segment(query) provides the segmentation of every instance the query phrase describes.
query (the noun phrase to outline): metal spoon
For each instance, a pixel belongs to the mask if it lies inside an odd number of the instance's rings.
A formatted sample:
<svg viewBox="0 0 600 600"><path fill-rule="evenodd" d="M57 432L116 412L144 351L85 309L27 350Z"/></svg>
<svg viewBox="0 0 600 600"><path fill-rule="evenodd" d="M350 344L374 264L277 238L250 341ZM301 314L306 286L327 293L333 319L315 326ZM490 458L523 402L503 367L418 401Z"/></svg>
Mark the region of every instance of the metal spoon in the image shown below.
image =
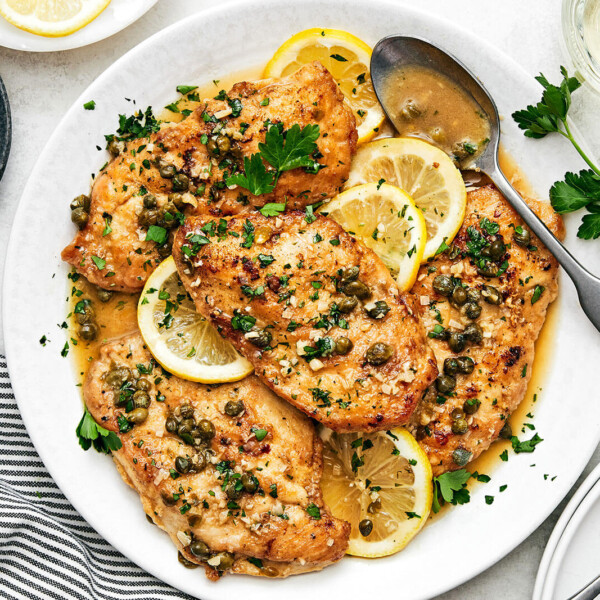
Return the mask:
<svg viewBox="0 0 600 600"><path fill-rule="evenodd" d="M495 103L485 88L473 74L459 61L430 42L418 38L396 35L392 35L384 38L377 43L372 54L370 69L375 92L386 113L396 128L399 129L392 119L393 111L381 101L386 97L382 92L387 79L397 68L404 66L421 66L435 70L448 77L470 94L487 116L490 126L490 140L482 154L478 156L471 168L479 169L488 176L525 222L554 256L571 278L577 290L580 303L585 313L596 329L600 331L600 280L584 268L551 232L513 187L499 167L498 156L500 137L500 125L498 111Z"/></svg>

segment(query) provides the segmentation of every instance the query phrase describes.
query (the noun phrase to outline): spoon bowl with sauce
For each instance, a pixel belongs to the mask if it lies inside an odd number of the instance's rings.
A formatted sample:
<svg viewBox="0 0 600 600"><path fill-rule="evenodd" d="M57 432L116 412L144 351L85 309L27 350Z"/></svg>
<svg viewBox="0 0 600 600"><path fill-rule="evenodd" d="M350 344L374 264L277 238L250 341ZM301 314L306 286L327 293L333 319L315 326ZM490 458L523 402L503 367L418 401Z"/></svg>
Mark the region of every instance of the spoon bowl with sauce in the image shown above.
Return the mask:
<svg viewBox="0 0 600 600"><path fill-rule="evenodd" d="M462 171L484 172L529 227L555 257L574 282L583 311L600 332L600 280L583 267L551 232L510 183L499 166L500 120L495 102L481 82L458 60L428 41L415 37L392 35L379 40L373 51L370 68L372 81L377 97L389 119L400 135L421 137L439 147L451 156Z"/></svg>

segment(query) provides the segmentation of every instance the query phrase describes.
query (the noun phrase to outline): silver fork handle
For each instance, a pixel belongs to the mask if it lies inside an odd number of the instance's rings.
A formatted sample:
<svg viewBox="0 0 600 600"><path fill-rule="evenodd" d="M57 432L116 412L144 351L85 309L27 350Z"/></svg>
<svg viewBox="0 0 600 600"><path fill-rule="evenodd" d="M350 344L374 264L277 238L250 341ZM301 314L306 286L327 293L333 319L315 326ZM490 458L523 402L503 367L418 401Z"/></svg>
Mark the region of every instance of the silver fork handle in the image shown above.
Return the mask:
<svg viewBox="0 0 600 600"><path fill-rule="evenodd" d="M492 180L500 192L510 203L531 230L554 256L573 281L577 290L581 306L585 313L596 329L600 332L600 279L592 274L580 264L534 212L510 183L500 168L496 165L494 171L486 173Z"/></svg>
<svg viewBox="0 0 600 600"><path fill-rule="evenodd" d="M573 596L572 596L567 600L595 600L600 594L600 575L599 577L590 582L588 585Z"/></svg>

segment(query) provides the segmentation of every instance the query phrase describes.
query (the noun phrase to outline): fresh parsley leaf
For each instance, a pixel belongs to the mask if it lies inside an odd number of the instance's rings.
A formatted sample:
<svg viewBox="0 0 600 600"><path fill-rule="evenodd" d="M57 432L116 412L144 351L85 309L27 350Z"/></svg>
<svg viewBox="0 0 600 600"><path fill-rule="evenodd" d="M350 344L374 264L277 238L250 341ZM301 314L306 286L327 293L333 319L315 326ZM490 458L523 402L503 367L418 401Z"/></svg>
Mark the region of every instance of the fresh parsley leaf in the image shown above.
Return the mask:
<svg viewBox="0 0 600 600"><path fill-rule="evenodd" d="M513 449L516 454L523 453L531 453L535 451L535 446L542 442L544 440L536 433L531 439L521 442L516 436L512 436L511 441Z"/></svg>
<svg viewBox="0 0 600 600"><path fill-rule="evenodd" d="M448 472L433 478L434 486L434 491L432 507L434 514L438 512L443 504L447 502L454 504L464 504L470 502L470 495L466 487L466 485L472 474L464 469Z"/></svg>
<svg viewBox="0 0 600 600"><path fill-rule="evenodd" d="M96 104L94 100L91 100L91 101L84 103L83 108L86 110L94 110L96 106Z"/></svg>
<svg viewBox="0 0 600 600"><path fill-rule="evenodd" d="M262 560L257 558L251 557L247 557L247 561L249 562L258 568L261 569L263 568L263 564Z"/></svg>
<svg viewBox="0 0 600 600"><path fill-rule="evenodd" d="M275 125L271 125L267 131L265 138L265 143L259 143L258 147L263 158L280 173L296 168L310 166L313 161L309 156L318 149L316 142L320 134L318 124L310 124L301 129L299 124L295 124L284 133Z"/></svg>
<svg viewBox="0 0 600 600"><path fill-rule="evenodd" d="M267 430L260 428L251 428L254 433L257 440L257 441L261 441L267 436L268 432Z"/></svg>
<svg viewBox="0 0 600 600"><path fill-rule="evenodd" d="M550 198L552 206L556 212L563 214L575 211L585 207L592 202L600 202L600 176L596 174L593 170L589 169L580 171L578 174L566 172L564 181L559 181L554 184L550 190Z"/></svg>
<svg viewBox="0 0 600 600"><path fill-rule="evenodd" d="M178 93L183 94L181 95L186 95L194 90L196 90L198 86L194 86L178 85L176 89Z"/></svg>
<svg viewBox="0 0 600 600"><path fill-rule="evenodd" d="M106 260L101 258L94 255L92 255L91 258L92 262L95 264L98 269L98 270L102 270L105 268L106 264Z"/></svg>
<svg viewBox="0 0 600 600"><path fill-rule="evenodd" d="M342 62L346 62L349 60L339 54L333 54L329 56L337 61Z"/></svg>
<svg viewBox="0 0 600 600"><path fill-rule="evenodd" d="M177 104L177 102L174 102L164 107L166 108L166 109L174 113L180 113L180 110Z"/></svg>
<svg viewBox="0 0 600 600"><path fill-rule="evenodd" d="M245 314L241 313L236 309L232 318L231 323L233 330L240 330L246 333L252 330L252 329L256 323L256 318Z"/></svg>
<svg viewBox="0 0 600 600"><path fill-rule="evenodd" d="M244 173L237 173L226 179L226 185L229 187L236 185L245 189L254 195L266 194L272 192L275 186L274 173L267 171L260 153L256 153L249 158L244 156Z"/></svg>
<svg viewBox="0 0 600 600"><path fill-rule="evenodd" d="M76 429L76 434L78 438L80 446L86 451L93 445L96 451L108 454L121 448L122 444L120 440L116 434L107 430L96 423L86 407L84 413Z"/></svg>
<svg viewBox="0 0 600 600"><path fill-rule="evenodd" d="M266 217L271 217L276 216L284 212L286 207L286 203L267 203L261 208L259 210L262 215Z"/></svg>
<svg viewBox="0 0 600 600"><path fill-rule="evenodd" d="M166 229L162 227L154 225L151 225L148 229L145 241L155 241L158 245L162 245L166 242L168 235Z"/></svg>
<svg viewBox="0 0 600 600"><path fill-rule="evenodd" d="M306 507L306 511L309 516L317 520L321 520L321 513L320 508L316 505L317 504L311 503Z"/></svg>
<svg viewBox="0 0 600 600"><path fill-rule="evenodd" d="M582 223L578 230L577 237L584 239L597 239L600 235L600 212L594 212L594 213L585 215L582 219Z"/></svg>
<svg viewBox="0 0 600 600"><path fill-rule="evenodd" d="M544 291L545 291L545 287L544 286L536 285L533 292L531 300L532 305L536 303L541 297Z"/></svg>

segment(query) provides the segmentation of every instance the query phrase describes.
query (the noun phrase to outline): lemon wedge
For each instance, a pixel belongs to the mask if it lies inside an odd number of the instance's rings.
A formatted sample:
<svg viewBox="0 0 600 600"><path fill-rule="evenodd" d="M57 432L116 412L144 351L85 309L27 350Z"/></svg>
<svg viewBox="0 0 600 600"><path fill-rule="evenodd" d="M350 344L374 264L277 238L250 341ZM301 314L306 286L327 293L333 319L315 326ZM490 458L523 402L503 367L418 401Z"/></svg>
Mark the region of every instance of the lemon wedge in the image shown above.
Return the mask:
<svg viewBox="0 0 600 600"><path fill-rule="evenodd" d="M111 0L0 0L0 14L12 24L21 29L39 35L49 37L59 37L69 35L89 24L108 6Z"/></svg>
<svg viewBox="0 0 600 600"><path fill-rule="evenodd" d="M400 428L391 431L372 434L353 433L349 434L337 434L323 428L320 435L324 440L324 469L321 483L324 499L335 517L348 521L351 525L351 530L348 553L355 556L374 558L390 555L403 549L425 524L430 511L433 491L431 466L427 457L414 438L407 430Z"/></svg>
<svg viewBox="0 0 600 600"><path fill-rule="evenodd" d="M401 188L407 192L422 212L427 226L427 241L422 260L430 258L445 244L449 245L460 228L464 220L466 204L466 188L460 172L455 166L452 161L443 151L424 141L413 138L384 138L359 147L353 162L346 188L365 183L383 181Z"/></svg>
<svg viewBox="0 0 600 600"><path fill-rule="evenodd" d="M396 278L400 291L408 291L412 286L416 279L427 240L426 224L422 214L408 194L399 188L385 183L381 184L372 183L353 187L341 193L328 203L321 207L320 212L326 214L337 222L347 231L353 234L376 253Z"/></svg>
<svg viewBox="0 0 600 600"><path fill-rule="evenodd" d="M291 74L304 65L317 60L332 74L356 118L358 133L358 143L366 142L374 137L386 117L376 97L372 84L369 71L370 59L372 50L367 44L355 36L345 31L332 29L313 28L297 33L280 47L266 66L264 73L264 78L279 77Z"/></svg>
<svg viewBox="0 0 600 600"><path fill-rule="evenodd" d="M143 338L154 358L169 372L184 379L205 383L216 383L238 381L253 372L253 366L236 351L228 341L224 340L213 326L195 311L195 307L179 278L173 258L169 257L159 265L149 278L140 297L137 314L139 327Z"/></svg>

